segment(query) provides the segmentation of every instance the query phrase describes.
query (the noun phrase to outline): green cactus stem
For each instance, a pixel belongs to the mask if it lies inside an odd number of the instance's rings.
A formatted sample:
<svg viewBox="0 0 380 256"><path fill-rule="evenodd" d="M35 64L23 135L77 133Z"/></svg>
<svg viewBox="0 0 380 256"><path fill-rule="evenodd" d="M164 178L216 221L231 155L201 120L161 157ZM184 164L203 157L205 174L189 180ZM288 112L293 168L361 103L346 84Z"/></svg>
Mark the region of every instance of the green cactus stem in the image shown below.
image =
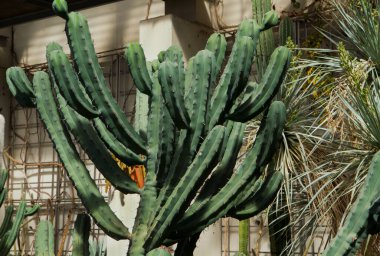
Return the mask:
<svg viewBox="0 0 380 256"><path fill-rule="evenodd" d="M34 108L35 106L35 97L33 91L32 86L26 74L22 68L18 67L13 67L6 70L6 79L9 86L9 88L12 94L16 99L19 104L23 107L28 108Z"/></svg>
<svg viewBox="0 0 380 256"><path fill-rule="evenodd" d="M36 98L36 103L38 111L61 159L69 176L76 188L78 195L91 215L99 226L110 236L116 239L126 238L131 235L128 230L115 215L106 203L100 193L95 183L91 178L87 169L81 160L69 135L64 125L61 120L54 98L48 75L45 72L39 71L34 74L33 82Z"/></svg>
<svg viewBox="0 0 380 256"><path fill-rule="evenodd" d="M282 183L283 177L282 173L276 171L269 175L262 186L253 196L249 197L246 201L241 203L231 212L231 216L239 220L243 220L251 216L255 216L262 211L267 208L276 196L279 190Z"/></svg>
<svg viewBox="0 0 380 256"><path fill-rule="evenodd" d="M125 53L125 57L129 66L130 71L135 84L139 91L145 94L151 95L152 85L152 80L147 68L145 57L143 50L140 44L132 43L127 46Z"/></svg>
<svg viewBox="0 0 380 256"><path fill-rule="evenodd" d="M37 230L35 236L35 256L55 256L54 251L54 231L53 226L50 221L45 220L47 221L40 221L37 227Z"/></svg>
<svg viewBox="0 0 380 256"><path fill-rule="evenodd" d="M134 130L127 119L125 115L117 104L116 100L112 96L110 91L106 84L104 76L96 55L94 47L88 26L87 20L80 13L70 12L66 24L66 32L70 48L74 58L75 65L80 70L79 76L87 92L95 105L101 114L101 118L119 141L123 143L123 145L137 153L146 154L146 149L142 139Z"/></svg>
<svg viewBox="0 0 380 256"><path fill-rule="evenodd" d="M30 208L27 207L25 201L22 200L19 205L15 218L13 220L12 217L14 208L13 205L7 206L5 210L5 213L3 221L0 227L0 255L8 255L8 254L16 240L16 239L21 228L21 224L25 218L34 214L38 211L40 205L35 205ZM5 169L0 169L0 208L7 194L7 190L5 186L6 179L8 178L8 171Z"/></svg>
<svg viewBox="0 0 380 256"><path fill-rule="evenodd" d="M94 106L92 104L86 96L82 86L76 74L73 69L69 60L66 54L61 50L50 50L49 44L47 47L47 60L49 64L49 69L53 77L60 92L66 100L69 105L75 110L82 115L90 119L99 116L98 111L94 110Z"/></svg>
<svg viewBox="0 0 380 256"><path fill-rule="evenodd" d="M246 94L247 97L235 108L233 108L232 112L226 117L231 120L245 122L255 117L265 109L276 94L281 85L286 73L288 67L290 62L290 51L285 47L278 47L272 54L266 70L259 85L248 95Z"/></svg>
<svg viewBox="0 0 380 256"><path fill-rule="evenodd" d="M281 20L279 28L280 44L281 45L285 46L289 37L292 41L294 39L293 36L293 24L292 20L288 17L285 17L285 18Z"/></svg>
<svg viewBox="0 0 380 256"><path fill-rule="evenodd" d="M89 239L91 226L91 222L90 217L86 214L78 214L74 225L73 236L72 234L73 245L72 256L89 256Z"/></svg>
<svg viewBox="0 0 380 256"><path fill-rule="evenodd" d="M272 176L264 173L275 152L283 131L286 114L284 103L277 101L271 102L287 71L289 52L285 47L276 50L265 72L266 76L257 85L249 81L250 74L260 33L278 23L278 16L272 11L264 15L259 24L253 20L244 20L239 27L231 53L227 60L225 55L227 44L223 35L215 33L209 39L205 48L192 57L185 67L182 50L175 45L160 53L156 61L146 62L144 51L138 43L128 45L125 55L136 87L147 99L147 105L138 105L139 109L147 109L147 125L138 124L135 131L109 91L97 58L86 19L78 13L68 13L64 0L56 0L53 5L56 12L66 20L66 34L74 61L74 70L59 45L51 44L47 50L48 64L51 77L41 71L34 74L32 93L24 95L27 100L35 100L35 105L71 180L89 214L98 226L114 239L130 239L128 255L135 256L169 254L164 249L156 249L165 244L179 243L175 255L192 255L200 232L223 216L237 216L247 209L252 213L253 199L257 211L267 205L276 193L278 183L273 183ZM124 193L139 193L140 201L132 233L127 229L104 201L74 147L71 134L87 153L94 164L115 187ZM237 168L235 168L244 133L245 122L260 113L264 113L254 144ZM110 152L127 163L144 164L146 171L144 187L138 190L127 175L122 175L110 157ZM74 93L77 98L70 101L67 97ZM91 110L99 112L99 116L91 115ZM276 175L276 182L283 178ZM87 106L79 105L78 99ZM243 212L248 218L250 213ZM261 195L260 200L254 195Z"/></svg>
<svg viewBox="0 0 380 256"><path fill-rule="evenodd" d="M249 255L248 246L249 239L250 225L250 220L248 219L244 219L246 220L239 221L239 253L243 254L244 255Z"/></svg>
<svg viewBox="0 0 380 256"><path fill-rule="evenodd" d="M343 255L355 255L358 248L365 238L370 234L379 232L379 228L376 224L380 213L380 198L378 193L378 189L380 186L380 172L378 171L380 167L380 152L377 152L374 156L370 165L367 176L357 198L346 219L343 226L339 229L338 233L330 243L326 250L323 252L323 256Z"/></svg>

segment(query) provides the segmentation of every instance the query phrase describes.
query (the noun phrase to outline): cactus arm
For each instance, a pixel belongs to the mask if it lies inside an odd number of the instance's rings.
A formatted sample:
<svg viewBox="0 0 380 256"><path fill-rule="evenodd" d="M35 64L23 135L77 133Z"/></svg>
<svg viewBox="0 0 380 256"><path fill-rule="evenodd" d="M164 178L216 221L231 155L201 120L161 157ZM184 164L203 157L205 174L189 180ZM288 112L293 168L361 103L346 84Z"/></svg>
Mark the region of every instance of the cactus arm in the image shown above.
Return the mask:
<svg viewBox="0 0 380 256"><path fill-rule="evenodd" d="M219 210L214 212L210 212L200 218L198 218L199 215L194 217L191 221L192 228L191 230L187 224L182 225L179 221L176 226L180 228L171 233L171 238L176 237L181 237L181 234L194 234L203 230L210 225L214 223L220 218L227 215L229 210L235 205L236 205L239 200L239 196L235 196L230 202L225 202L223 207ZM246 188L250 188L250 190L246 191L242 189L238 191L238 195L255 193L262 185L262 178L258 179L255 176L248 184L243 187ZM205 212L201 212L201 217ZM206 206L207 208L207 203Z"/></svg>
<svg viewBox="0 0 380 256"><path fill-rule="evenodd" d="M168 177L170 169L170 166L172 162L175 149L176 135L176 128L172 119L166 108L164 108L162 116L162 124L163 126L162 131L161 146L162 154L161 152L160 166L158 170L157 177L157 184L158 188L162 188Z"/></svg>
<svg viewBox="0 0 380 256"><path fill-rule="evenodd" d="M149 64L147 65L150 65L151 69L152 72L156 72L158 70L160 62L156 59L147 63ZM151 75L153 75L152 73ZM148 70L149 72L149 69Z"/></svg>
<svg viewBox="0 0 380 256"><path fill-rule="evenodd" d="M181 228L176 231L176 233L186 233L194 230L193 225L195 221L200 226L208 224L211 216L223 211L232 207L229 203L237 197L244 187L252 182L252 178L258 175L262 166L265 166L273 155L278 141L281 137L286 117L286 112L284 104L278 100L272 103L262 121L253 146L248 153L243 163L235 173L229 180L223 188L214 196L199 210L197 215L188 215L185 213L184 217L179 221L177 227Z"/></svg>
<svg viewBox="0 0 380 256"><path fill-rule="evenodd" d="M6 207L4 216L3 221L0 227L0 241L3 236L4 238L5 233L11 228L12 224L12 216L14 208L13 205L10 205Z"/></svg>
<svg viewBox="0 0 380 256"><path fill-rule="evenodd" d="M220 161L218 165L215 169L210 178L206 181L195 200L186 211L186 215L190 216L197 214L203 205L207 203L209 199L219 191L219 188L223 187L233 173L233 168L243 141L243 137L244 133L245 125L238 123L234 122L229 122L229 124L233 124L233 128L229 136L225 136L227 139L227 144Z"/></svg>
<svg viewBox="0 0 380 256"><path fill-rule="evenodd" d="M249 103L250 98L254 96L251 95L254 95L255 92L259 91L260 87L255 81L249 81L245 89L241 94L240 97L239 95L240 100L235 101L234 105L231 108L229 112L229 113L233 113L236 109L238 107L242 107L248 103ZM228 117L228 114L227 115Z"/></svg>
<svg viewBox="0 0 380 256"><path fill-rule="evenodd" d="M60 107L60 111L68 128L78 141L89 157L108 181L117 189L125 193L139 193L139 190L135 182L133 182L128 174L121 171L117 164L112 158L89 120L80 114L81 113L90 118L95 116L89 114L92 107L85 92L83 87L80 83L67 57L62 50L62 47L56 43L52 43L47 46L47 57L49 69L52 78L57 99ZM78 103L74 101L75 95L82 95L76 98L78 102L83 102L87 101L87 106L83 103ZM78 114L75 109L80 110ZM65 97L70 100L66 101Z"/></svg>
<svg viewBox="0 0 380 256"><path fill-rule="evenodd" d="M18 235L22 222L24 218L24 213L26 208L26 204L23 200L19 205L15 218L11 227L4 235L1 240L0 245L0 255L8 255L8 254L14 243Z"/></svg>
<svg viewBox="0 0 380 256"><path fill-rule="evenodd" d="M203 50L194 57L191 62L192 63L191 68L187 70L186 79L193 82L189 85L191 89L188 94L188 98L191 102L191 120L190 124L191 130L182 130L179 135L178 143L176 149L176 154L174 155L171 167L172 172L167 176L165 187L160 192L157 206L159 207L162 202L167 199L168 195L178 183L180 178L184 175L180 173L186 171L192 159L195 154L204 132L204 128L205 122L208 97L209 83L212 71L215 67L215 59L212 53L207 50ZM191 75L187 74L191 71ZM191 79L187 78L191 76Z"/></svg>
<svg viewBox="0 0 380 256"><path fill-rule="evenodd" d="M145 161L141 159L141 157L129 149L125 147L122 143L117 140L115 136L111 133L103 122L100 118L96 118L91 121L93 121L93 125L102 140L107 148L119 159L124 163L130 166L135 165L139 165L144 164Z"/></svg>
<svg viewBox="0 0 380 256"><path fill-rule="evenodd" d="M247 200L251 197L253 196L263 187L265 178L264 179L263 171L263 167L262 169L258 171L254 177L250 180L248 184L245 185L235 197L231 204L232 206L229 211L233 209L238 205ZM227 211L226 216L228 213ZM261 176L258 175L262 174L261 175Z"/></svg>
<svg viewBox="0 0 380 256"><path fill-rule="evenodd" d="M177 185L178 181L182 176L177 173L177 167L182 158L180 156L185 155L184 151L189 149L189 141L188 143L189 135L188 137L189 130L181 130L179 133L177 142L176 143L174 152L174 156L172 156L171 161L169 165L170 167L168 171L167 176L163 177L158 177L159 179L164 177L165 182L159 191L158 197L156 200L154 207L154 214L151 215L151 218L155 218L156 216L174 188Z"/></svg>
<svg viewBox="0 0 380 256"><path fill-rule="evenodd" d="M0 207L1 207L7 195L8 190L5 188L5 184L8 177L8 171L5 169L0 169Z"/></svg>
<svg viewBox="0 0 380 256"><path fill-rule="evenodd" d="M250 229L250 220L248 219L244 219L246 220L239 221L239 253L241 253L244 255L249 255L248 248L249 250L248 245Z"/></svg>
<svg viewBox="0 0 380 256"><path fill-rule="evenodd" d="M229 110L232 92L236 95L238 91L235 89L243 87L238 85L239 83L244 84L244 81L247 82L248 77L244 77L240 74L248 74L243 72L243 70L246 70L251 68L253 60L253 56L246 55L241 49L248 49L248 46L254 47L254 42L251 37L245 36L238 36L235 41L231 54L223 73L215 90L212 96L211 102L210 119L208 126L209 130L218 123L223 121L221 119L225 112ZM246 65L243 68L243 63Z"/></svg>
<svg viewBox="0 0 380 256"><path fill-rule="evenodd" d="M159 81L162 88L163 96L167 107L172 118L176 125L181 129L185 129L189 127L189 116L186 110L184 101L183 90L181 90L180 85L182 82L179 70L179 66L175 63L170 61L165 61L160 64L158 72Z"/></svg>
<svg viewBox="0 0 380 256"><path fill-rule="evenodd" d="M244 54L244 58L242 58L241 62L241 68L239 71L239 77L238 81L235 81L234 85L229 92L227 105L229 108L239 95L245 88L247 84L251 71L251 69L253 61L255 54L255 43L254 39L250 39L245 42L242 49L240 49Z"/></svg>
<svg viewBox="0 0 380 256"><path fill-rule="evenodd" d="M271 1L267 1L268 7L268 8L264 15L262 19L262 22L260 28L261 32L267 31L269 29L279 24L280 22L280 18L276 12L277 11L272 10L271 3ZM273 50L274 48L274 41L272 41L271 43L273 46Z"/></svg>
<svg viewBox="0 0 380 256"><path fill-rule="evenodd" d="M0 207L2 206L3 202L4 202L7 195L8 190L6 189L8 188L3 188L0 193Z"/></svg>
<svg viewBox="0 0 380 256"><path fill-rule="evenodd" d="M281 172L276 171L266 179L263 185L258 192L245 201L236 206L235 209L231 209L229 215L237 219L242 220L254 216L269 206L269 204L273 201L277 194L281 186L283 180L283 176Z"/></svg>
<svg viewBox="0 0 380 256"><path fill-rule="evenodd" d="M338 255L354 255L356 250L368 234L368 223L371 218L370 214L374 206L377 206L379 197L380 179L380 152L377 152L374 156L370 165L367 176L357 198L344 223L343 227L340 228L336 236L330 243L328 247L324 252L323 255L327 256Z"/></svg>
<svg viewBox="0 0 380 256"><path fill-rule="evenodd" d="M271 0L252 0L252 12L256 20L260 25L263 31L260 35L258 40L256 61L257 65L259 80L263 75L266 67L270 56L275 48L273 30L268 28L272 27L269 25L276 25L271 23L272 19L272 15L265 15L272 9L271 4Z"/></svg>
<svg viewBox="0 0 380 256"><path fill-rule="evenodd" d="M89 239L91 226L91 222L90 218L87 214L81 213L83 214L78 214L74 225L74 228L72 236L73 244L72 256L89 256Z"/></svg>
<svg viewBox="0 0 380 256"><path fill-rule="evenodd" d="M7 69L6 74L6 80L9 87L10 91L17 101L22 107L30 108L34 108L35 106L35 98L30 81L29 80L23 69L19 67L12 67Z"/></svg>
<svg viewBox="0 0 380 256"><path fill-rule="evenodd" d="M161 63L165 60L169 60L169 61L177 63L182 70L184 68L183 55L181 48L177 46L173 45L174 46L170 46L164 53L164 60L161 61ZM182 80L181 84L182 90L183 88L183 82Z"/></svg>
<svg viewBox="0 0 380 256"><path fill-rule="evenodd" d="M255 90L253 90L249 96L238 106L235 108L231 114L227 116L228 119L241 122L245 122L253 118L263 111L269 104L277 92L281 85L284 77L285 77L290 60L290 51L285 47L278 47L273 53L270 60L265 73L260 83Z"/></svg>
<svg viewBox="0 0 380 256"><path fill-rule="evenodd" d="M0 190L4 188L5 186L5 184L9 174L7 170L5 169L0 169Z"/></svg>
<svg viewBox="0 0 380 256"><path fill-rule="evenodd" d="M225 37L221 34L217 33L213 33L209 38L206 44L205 48L213 53L215 57L216 68L215 69L215 73L218 74L222 68L223 61L224 61L227 44ZM212 80L211 86L214 87L216 77Z"/></svg>
<svg viewBox="0 0 380 256"><path fill-rule="evenodd" d="M140 92L149 95L151 94L152 80L147 68L147 65L145 57L144 52L140 44L136 43L132 43L127 46L124 55L129 67L131 75L133 79L134 83Z"/></svg>
<svg viewBox="0 0 380 256"><path fill-rule="evenodd" d="M161 241L169 225L171 225L175 217L184 210L183 208L187 206L188 201L192 199L194 195L201 184L199 184L202 179L208 176L209 172L208 166L213 160L216 157L220 147L221 142L224 136L225 128L222 126L216 126L207 136L205 140L202 144L194 160L169 197L151 226L151 232L146 243L148 249L155 248Z"/></svg>
<svg viewBox="0 0 380 256"><path fill-rule="evenodd" d="M68 58L65 53L61 50L55 50L51 51L47 50L47 59L50 71L58 87L59 91L65 99L70 106L79 113L84 116L90 119L99 116L99 112L95 110L91 103L86 96L82 86Z"/></svg>
<svg viewBox="0 0 380 256"><path fill-rule="evenodd" d="M184 89L185 105L188 112L191 113L193 108L193 98L194 94L193 90L196 89L192 86L193 82L193 75L194 71L193 70L194 68L193 61L195 57L193 57L188 60L186 71L185 74L184 85Z"/></svg>
<svg viewBox="0 0 380 256"><path fill-rule="evenodd" d="M204 131L205 124L206 120L206 114L208 103L210 100L209 93L210 80L212 80L212 75L215 69L215 58L213 53L207 50L202 50L194 57L193 62L193 71L196 72L192 74L192 79L194 88L192 91L193 95L191 96L192 102L192 110L190 114L191 117L190 126L192 132L191 135L192 137L190 145L190 159L192 158L197 148Z"/></svg>
<svg viewBox="0 0 380 256"><path fill-rule="evenodd" d="M50 43L46 48L47 54L46 52L48 62L49 70L51 74L51 78L54 82L55 86L59 86L57 93L61 93L70 106L80 114L88 118L92 118L99 115L98 111L93 110L94 107L92 106L91 101L84 88L73 69L67 57L63 52L63 47L56 43ZM131 165L138 164L142 164L143 162L139 156L130 150L124 147L106 127L100 119L101 118L94 118L94 125L99 134L99 135L106 145L109 150L125 163Z"/></svg>
<svg viewBox="0 0 380 256"><path fill-rule="evenodd" d="M91 124L89 120L77 113L69 106L57 89L56 90L56 96L58 100L60 110L62 114L64 121L67 125L68 128L82 147L88 156L105 178L118 190L124 193L139 193L139 189L134 181L130 177L128 173L122 171L111 156L99 137L98 134Z"/></svg>
<svg viewBox="0 0 380 256"><path fill-rule="evenodd" d="M195 250L196 246L196 244L200 236L201 232L199 232L195 234L185 238L179 241L176 248L174 256L193 256L193 251Z"/></svg>
<svg viewBox="0 0 380 256"><path fill-rule="evenodd" d="M153 77L152 95L149 100L149 107L148 120L149 124L147 129L149 152L146 165L148 170L143 190L142 189L140 203L138 209L138 216L136 216L134 234L129 251L129 255L143 255L146 253L143 245L148 233L148 225L150 224L152 212L152 205L155 205L155 201L157 197L157 180L156 173L159 167L159 161L161 152L160 141L162 128L161 117L163 109L161 90L158 80L158 75L156 72Z"/></svg>
<svg viewBox="0 0 380 256"><path fill-rule="evenodd" d="M53 226L50 221L45 220L47 221L42 221L38 224L37 229L35 236L35 256L55 256L54 251L54 231Z"/></svg>
<svg viewBox="0 0 380 256"><path fill-rule="evenodd" d="M116 100L113 98L109 89L106 85L106 82L96 55L86 19L78 13L71 12L68 16L69 18L66 24L66 32L71 51L74 57L74 61L78 70L80 69L79 76L86 90L101 114L101 118L106 124L117 139L127 147L131 148L134 152L142 154L146 153L144 142L128 121L127 118L121 109L117 104Z"/></svg>
<svg viewBox="0 0 380 256"><path fill-rule="evenodd" d="M96 222L98 226L104 230L108 235L116 239L129 238L130 234L128 230L116 216L105 202L96 185L90 176L85 166L82 162L68 133L60 119L56 104L54 100L48 75L44 72L39 71L35 73L33 81L36 97L37 109L61 159L64 164L69 177L72 181L76 188L78 195L81 199L84 205Z"/></svg>
<svg viewBox="0 0 380 256"><path fill-rule="evenodd" d="M55 13L59 16L66 20L69 18L68 15L68 6L66 0L54 0L52 4L52 7Z"/></svg>
<svg viewBox="0 0 380 256"><path fill-rule="evenodd" d="M178 95L182 95L182 100L184 99L185 91L185 72L182 49L176 46L170 46L165 52L164 56L166 61L169 61L177 64L177 68L179 79L178 84L176 84L176 90L178 91Z"/></svg>
<svg viewBox="0 0 380 256"><path fill-rule="evenodd" d="M285 46L287 42L288 38L294 39L293 38L293 25L292 21L289 17L285 17L285 18L281 20L279 30L280 41L280 45L281 45Z"/></svg>
<svg viewBox="0 0 380 256"><path fill-rule="evenodd" d="M211 52L207 50L204 50L197 53L197 55L192 58L190 65L185 76L185 83L187 82L190 84L185 84L185 88L189 87L188 95L187 99L189 102L190 107L189 111L190 117L190 130L185 132L181 131L180 140L183 136L183 147L180 148L178 161L173 163L172 168L176 170L177 172L169 182L169 191L172 190L182 176L178 171L185 171L190 164L195 154L204 133L204 129L206 118L206 114L209 98L209 82L211 78L212 71L215 67L215 58Z"/></svg>
<svg viewBox="0 0 380 256"><path fill-rule="evenodd" d="M32 207L28 207L25 209L24 216L31 216L35 214L40 208L40 205L38 204L34 204Z"/></svg>

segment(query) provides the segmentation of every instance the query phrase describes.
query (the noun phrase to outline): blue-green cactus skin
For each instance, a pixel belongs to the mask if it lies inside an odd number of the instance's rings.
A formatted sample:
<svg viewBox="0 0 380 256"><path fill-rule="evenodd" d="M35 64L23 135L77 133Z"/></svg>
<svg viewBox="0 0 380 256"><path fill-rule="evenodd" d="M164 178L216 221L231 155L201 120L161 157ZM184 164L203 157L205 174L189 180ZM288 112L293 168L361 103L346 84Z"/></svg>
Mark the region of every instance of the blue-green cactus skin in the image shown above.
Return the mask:
<svg viewBox="0 0 380 256"><path fill-rule="evenodd" d="M36 99L36 103L38 111L61 159L69 176L76 188L78 195L91 215L94 219L98 226L102 227L109 235L116 239L127 238L130 234L128 230L116 216L107 204L97 188L95 183L90 176L84 164L81 160L69 135L69 134L61 120L54 98L51 85L48 74L42 71L39 71L34 74L33 83Z"/></svg>
<svg viewBox="0 0 380 256"><path fill-rule="evenodd" d="M55 256L54 249L54 231L53 226L50 221L44 220L46 221L40 221L37 227L37 230L35 236L35 256Z"/></svg>
<svg viewBox="0 0 380 256"><path fill-rule="evenodd" d="M380 152L377 152L374 156L370 165L367 176L354 204L353 205L343 225L339 230L337 234L323 253L324 256L343 255L355 255L362 242L366 239L368 235L378 233L380 230L379 226L380 204L380 197L378 193L380 185L380 174L379 170L380 166Z"/></svg>
<svg viewBox="0 0 380 256"><path fill-rule="evenodd" d="M256 84L248 81L260 33L278 23L278 18L273 12L267 13L259 24L253 20L244 20L239 27L231 53L226 61L227 42L223 35L216 33L209 38L204 50L200 51L185 64L181 48L173 46L160 53L157 60L148 62L141 46L136 43L128 44L125 54L134 83L139 91L147 95L148 123L146 130L137 132L132 127L109 91L96 55L86 19L78 13L68 12L64 0L56 0L53 5L55 11L66 21L66 33L73 58L75 71L60 46L54 43L48 46L47 56L52 86L46 73L38 72L34 74L34 88L28 91L23 86L26 80L14 75L15 81L22 80L23 93L20 101L30 101L36 107L62 161L88 213L107 234L117 239L130 239L129 256L158 255L165 252L157 247L163 244L180 243L175 255L191 255L201 231L223 216L239 216L252 207L251 199L258 200L253 196L267 193L260 208L272 199L277 187L270 175L266 176L263 172L275 152L284 127L286 116L284 104L277 101L271 102L286 74L289 52L286 48L278 48L272 56L271 65L266 69L266 78ZM95 184L91 179L72 142L70 132L114 187L125 193L140 193L140 202L132 233L128 230L114 214L101 196ZM243 141L245 122L260 113L265 113L254 143L238 169L234 170ZM144 164L146 171L143 189L138 189L131 179L121 172L110 157L110 152L127 164Z"/></svg>

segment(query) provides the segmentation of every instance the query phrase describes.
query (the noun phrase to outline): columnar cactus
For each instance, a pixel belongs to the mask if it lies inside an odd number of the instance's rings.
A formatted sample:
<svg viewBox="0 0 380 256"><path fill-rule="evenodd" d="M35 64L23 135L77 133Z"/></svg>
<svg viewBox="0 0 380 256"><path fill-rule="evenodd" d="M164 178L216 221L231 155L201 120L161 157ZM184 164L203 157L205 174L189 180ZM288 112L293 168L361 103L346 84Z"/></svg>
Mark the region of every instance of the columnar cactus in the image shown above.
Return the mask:
<svg viewBox="0 0 380 256"><path fill-rule="evenodd" d="M78 214L75 222L72 237L72 256L95 256L96 251L90 249L89 238L90 234L91 222L90 217L86 214L82 213ZM53 226L50 221L44 220L46 221L40 221L37 228L35 239L35 256L55 256L54 249L54 231Z"/></svg>
<svg viewBox="0 0 380 256"><path fill-rule="evenodd" d="M378 192L380 185L380 174L379 170L380 166L380 152L377 152L374 156L368 170L368 174L355 202L346 218L343 226L339 230L337 234L323 253L324 256L345 255L356 255L356 253L363 241L370 235L374 235L380 233L380 197Z"/></svg>
<svg viewBox="0 0 380 256"><path fill-rule="evenodd" d="M14 219L12 219L13 214L14 210L14 206L12 205L7 206L5 210L5 215L2 223L0 227L0 255L8 255L8 254L17 238L19 232L23 221L25 217L30 216L37 212L40 206L36 205L32 207L26 207L26 202L22 201L19 206L16 215ZM5 201L7 194L8 190L5 186L6 181L8 177L8 171L2 167L2 158L0 164L0 208ZM4 117L0 113L0 153L2 153L2 149L4 144L4 135L5 121Z"/></svg>
<svg viewBox="0 0 380 256"><path fill-rule="evenodd" d="M177 255L191 254L200 232L221 217L226 216L245 218L257 213L268 205L279 188L276 178L283 178L279 172L266 172L266 166L274 153L282 133L286 115L284 104L278 101L271 102L283 80L289 63L290 53L286 47L278 47L271 56L268 67L259 84L248 81L260 32L278 23L278 17L273 11L264 15L262 25L253 20L244 20L240 25L232 51L223 70L227 42L222 35L215 33L209 39L205 48L190 59L185 69L182 52L175 46L160 54L158 61L147 62L140 44L132 43L127 48L125 54L136 88L149 97L148 125L146 134L137 133L111 95L97 59L86 19L80 13L68 13L66 1L56 0L53 4L54 11L66 21L66 32L76 72L59 45L52 43L47 46L47 58L50 75L40 70L34 74L33 83L30 83L22 69L15 67L7 70L7 80L21 106L36 107L71 180L88 212L96 223L108 235L116 239L130 239L129 255L156 255L158 246L179 243ZM106 203L79 157L70 134L74 136L98 168L114 187L124 193L139 193L141 198L132 232L119 220ZM234 168L242 141L246 121L256 117L260 112L264 114L255 142L242 163L234 173ZM144 164L147 170L144 187L140 189L128 176L119 170L111 157L111 152L127 164Z"/></svg>

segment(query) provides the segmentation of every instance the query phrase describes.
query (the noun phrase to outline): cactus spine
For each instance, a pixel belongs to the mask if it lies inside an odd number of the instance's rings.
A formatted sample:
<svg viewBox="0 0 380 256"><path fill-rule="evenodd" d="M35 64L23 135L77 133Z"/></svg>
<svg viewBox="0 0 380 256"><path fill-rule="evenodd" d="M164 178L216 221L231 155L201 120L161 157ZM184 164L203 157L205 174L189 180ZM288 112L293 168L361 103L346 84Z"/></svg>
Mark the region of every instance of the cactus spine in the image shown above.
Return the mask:
<svg viewBox="0 0 380 256"><path fill-rule="evenodd" d="M232 52L222 72L222 66L226 49L226 41L222 35L215 33L209 39L205 49L197 53L185 68L182 51L174 46L161 53L158 61L146 62L142 48L137 44L129 44L125 54L135 86L148 97L148 127L143 133L134 130L111 95L98 62L86 19L79 13L68 13L63 0L53 2L54 11L66 20L66 33L75 64L76 74L72 69L60 47L54 44L47 47L50 77L42 71L34 73L33 87L28 99L33 100L68 174L89 214L107 234L117 239L131 239L128 255L159 255L164 251L155 249L162 245L179 244L175 255L191 255L201 231L221 217L236 215L236 211L249 206L253 195L265 189L267 179L262 171L272 158L282 133L286 115L284 104L278 101L271 101L287 70L290 54L285 46L277 49L265 74L276 79L263 79L257 88L260 92L258 97L251 95L252 90L247 87L249 76L254 59L256 47L260 33L278 23L278 16L273 12L266 13L259 25L255 20L244 20L239 28ZM143 188L139 189L116 168L107 174L116 188L125 193L140 193L140 202L133 230L129 231L114 214L104 201L73 146L71 132L99 169L104 169L101 162L112 168L106 148L114 153L123 154L124 149L130 150L124 161L138 160L134 156L142 154L147 172ZM233 171L241 144L246 121L261 112L264 113L257 138L238 171ZM248 115L234 115L241 105L254 108L255 112ZM19 88L24 84L13 78L11 87ZM72 100L66 99L71 94L77 95ZM92 136L85 137L89 130ZM261 210L264 205L255 206ZM77 99L83 99L81 105Z"/></svg>

